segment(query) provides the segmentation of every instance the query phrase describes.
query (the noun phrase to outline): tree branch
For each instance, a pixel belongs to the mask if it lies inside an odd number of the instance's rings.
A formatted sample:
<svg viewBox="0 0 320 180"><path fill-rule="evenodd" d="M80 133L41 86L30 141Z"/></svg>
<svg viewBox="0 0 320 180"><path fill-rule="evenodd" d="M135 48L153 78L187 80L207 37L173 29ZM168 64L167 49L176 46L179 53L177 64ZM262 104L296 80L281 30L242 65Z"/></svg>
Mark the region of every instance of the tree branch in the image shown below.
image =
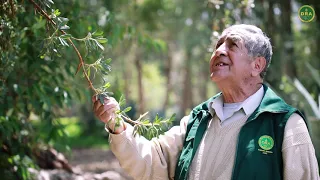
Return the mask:
<svg viewBox="0 0 320 180"><path fill-rule="evenodd" d="M134 121L127 117L121 114L122 119L123 118L128 122L134 125L137 125L141 123Z"/></svg>
<svg viewBox="0 0 320 180"><path fill-rule="evenodd" d="M78 66L77 71L78 72L80 67L84 68L83 69L83 72L88 83L89 83L89 87L97 94L97 90L94 88L92 83L88 75L85 70L84 66L85 64L81 55L79 51L73 42L70 38L67 38L68 42L71 44L77 55L80 61ZM41 14L43 16L51 23L55 26L56 26L56 22L54 22L44 10L33 0L29 0L34 6L36 10L38 10ZM59 31L63 34L68 34L65 31L61 30Z"/></svg>

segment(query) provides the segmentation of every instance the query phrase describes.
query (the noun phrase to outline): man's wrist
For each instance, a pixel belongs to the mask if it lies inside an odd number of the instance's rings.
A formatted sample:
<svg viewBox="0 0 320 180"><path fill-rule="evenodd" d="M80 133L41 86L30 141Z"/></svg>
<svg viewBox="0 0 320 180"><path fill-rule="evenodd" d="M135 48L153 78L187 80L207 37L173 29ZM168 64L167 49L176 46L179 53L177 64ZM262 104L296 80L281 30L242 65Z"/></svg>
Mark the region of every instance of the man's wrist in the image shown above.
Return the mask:
<svg viewBox="0 0 320 180"><path fill-rule="evenodd" d="M115 134L119 134L126 130L126 125L123 120L120 120L119 125L116 125L116 123L113 123L113 127L109 127L108 123L105 124L105 130L110 133Z"/></svg>

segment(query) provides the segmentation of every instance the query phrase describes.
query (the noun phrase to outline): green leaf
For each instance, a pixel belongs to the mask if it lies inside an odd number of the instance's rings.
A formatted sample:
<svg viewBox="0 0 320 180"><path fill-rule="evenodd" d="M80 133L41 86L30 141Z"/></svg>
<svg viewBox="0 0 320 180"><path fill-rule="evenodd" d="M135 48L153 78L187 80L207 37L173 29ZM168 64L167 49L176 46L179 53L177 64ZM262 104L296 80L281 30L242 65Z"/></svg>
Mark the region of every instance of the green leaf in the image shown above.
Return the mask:
<svg viewBox="0 0 320 180"><path fill-rule="evenodd" d="M101 70L110 71L111 71L111 66L104 63L101 63L101 66L104 68Z"/></svg>
<svg viewBox="0 0 320 180"><path fill-rule="evenodd" d="M123 95L121 95L119 101L119 106L123 106L125 103L125 99Z"/></svg>
<svg viewBox="0 0 320 180"><path fill-rule="evenodd" d="M148 120L143 120L141 123L145 125L150 123L150 121Z"/></svg>
<svg viewBox="0 0 320 180"><path fill-rule="evenodd" d="M109 81L108 83L107 83L102 87L105 88L106 88L106 89L110 87L111 85Z"/></svg>
<svg viewBox="0 0 320 180"><path fill-rule="evenodd" d="M92 42L90 41L92 40L87 40L85 41L87 45L87 48L90 50L89 48L93 48L94 46Z"/></svg>
<svg viewBox="0 0 320 180"><path fill-rule="evenodd" d="M95 42L98 47L103 51L104 51L104 47L96 40L94 39Z"/></svg>
<svg viewBox="0 0 320 180"><path fill-rule="evenodd" d="M160 119L158 114L156 114L155 121L153 122L158 123L162 122L161 121L161 117Z"/></svg>
<svg viewBox="0 0 320 180"><path fill-rule="evenodd" d="M58 10L60 9L55 9L54 12L55 15L58 16L62 13Z"/></svg>
<svg viewBox="0 0 320 180"><path fill-rule="evenodd" d="M66 23L70 20L68 18L60 17L59 20L65 23Z"/></svg>
<svg viewBox="0 0 320 180"><path fill-rule="evenodd" d="M58 36L59 42L60 40L61 45L65 46L69 46L67 42L63 39L59 37Z"/></svg>
<svg viewBox="0 0 320 180"><path fill-rule="evenodd" d="M175 113L170 117L169 121L172 122L175 120L176 114Z"/></svg>
<svg viewBox="0 0 320 180"><path fill-rule="evenodd" d="M97 41L102 44L107 43L109 41L105 38L98 38Z"/></svg>
<svg viewBox="0 0 320 180"><path fill-rule="evenodd" d="M99 36L103 35L104 32L100 30L97 31L93 33L91 34L96 37Z"/></svg>
<svg viewBox="0 0 320 180"><path fill-rule="evenodd" d="M87 74L90 79L91 68L89 66L87 73Z"/></svg>
<svg viewBox="0 0 320 180"><path fill-rule="evenodd" d="M59 28L61 30L66 30L71 28L67 25L64 25Z"/></svg>
<svg viewBox="0 0 320 180"><path fill-rule="evenodd" d="M60 36L60 38L65 39L71 38L73 36L70 34L64 34Z"/></svg>
<svg viewBox="0 0 320 180"><path fill-rule="evenodd" d="M110 64L112 60L113 59L109 58L105 61L106 64Z"/></svg>
<svg viewBox="0 0 320 180"><path fill-rule="evenodd" d="M122 112L127 113L125 112L129 112L132 108L133 107L129 107L125 108Z"/></svg>

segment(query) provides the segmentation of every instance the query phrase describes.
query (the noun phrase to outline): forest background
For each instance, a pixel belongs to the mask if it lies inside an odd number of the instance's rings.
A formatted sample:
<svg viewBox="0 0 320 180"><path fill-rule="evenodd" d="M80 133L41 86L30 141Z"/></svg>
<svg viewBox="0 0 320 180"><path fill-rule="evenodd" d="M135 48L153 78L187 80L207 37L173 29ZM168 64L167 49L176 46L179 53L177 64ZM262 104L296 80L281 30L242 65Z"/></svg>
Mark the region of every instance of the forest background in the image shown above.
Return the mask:
<svg viewBox="0 0 320 180"><path fill-rule="evenodd" d="M126 101L125 105L133 108L127 113L129 117L136 118L148 111L147 117L153 119L157 114L161 117L168 117L175 113L176 117L175 124L195 106L217 93L217 87L210 81L208 63L218 36L228 25L244 23L258 25L271 39L274 52L271 65L265 78L266 83L290 104L298 108L306 115L318 159L320 155L320 52L320 20L317 16L310 22L303 22L299 19L298 10L303 5L311 5L317 14L320 10L320 2L315 0L245 0L241 1L223 0L84 0L41 0L0 0L0 114L0 162L1 174L14 178L29 179L28 167L38 167L36 152L52 147L66 154L72 154L73 149L82 148L99 148L108 149L107 134L104 130L104 125L93 116L91 97L94 93L89 87L79 64L79 57L69 40L74 43L85 63L85 72L92 80L93 86L106 86L117 100L122 94ZM44 10L50 18L55 21L55 25L39 11Z"/></svg>

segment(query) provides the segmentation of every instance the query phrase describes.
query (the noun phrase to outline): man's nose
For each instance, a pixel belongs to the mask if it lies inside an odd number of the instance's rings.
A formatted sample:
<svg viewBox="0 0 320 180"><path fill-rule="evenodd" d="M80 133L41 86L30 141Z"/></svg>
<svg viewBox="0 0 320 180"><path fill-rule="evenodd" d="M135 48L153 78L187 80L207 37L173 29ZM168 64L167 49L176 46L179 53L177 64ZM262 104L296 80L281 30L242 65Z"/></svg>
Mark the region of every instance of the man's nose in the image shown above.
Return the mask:
<svg viewBox="0 0 320 180"><path fill-rule="evenodd" d="M227 56L227 48L226 43L221 44L218 48L217 48L215 52L215 56L219 56L217 57L222 56Z"/></svg>

